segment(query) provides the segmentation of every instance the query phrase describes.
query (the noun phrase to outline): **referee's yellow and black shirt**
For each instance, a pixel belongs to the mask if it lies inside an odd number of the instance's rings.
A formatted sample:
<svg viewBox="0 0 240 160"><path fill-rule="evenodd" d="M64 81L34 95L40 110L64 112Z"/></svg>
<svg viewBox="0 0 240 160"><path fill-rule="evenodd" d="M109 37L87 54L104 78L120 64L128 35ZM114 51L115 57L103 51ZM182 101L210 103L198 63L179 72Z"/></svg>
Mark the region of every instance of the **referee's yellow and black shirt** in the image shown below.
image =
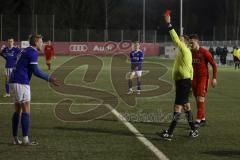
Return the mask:
<svg viewBox="0 0 240 160"><path fill-rule="evenodd" d="M233 50L233 54L236 58L237 56L238 49L235 49Z"/></svg>
<svg viewBox="0 0 240 160"><path fill-rule="evenodd" d="M192 54L190 50L184 42L182 42L173 28L172 27L169 31L171 37L176 46L179 48L179 51L176 56L174 63L172 75L173 76L173 80L178 81L176 80L189 79L193 80L193 73L192 58Z"/></svg>
<svg viewBox="0 0 240 160"><path fill-rule="evenodd" d="M233 54L234 56L240 59L240 49L234 49Z"/></svg>

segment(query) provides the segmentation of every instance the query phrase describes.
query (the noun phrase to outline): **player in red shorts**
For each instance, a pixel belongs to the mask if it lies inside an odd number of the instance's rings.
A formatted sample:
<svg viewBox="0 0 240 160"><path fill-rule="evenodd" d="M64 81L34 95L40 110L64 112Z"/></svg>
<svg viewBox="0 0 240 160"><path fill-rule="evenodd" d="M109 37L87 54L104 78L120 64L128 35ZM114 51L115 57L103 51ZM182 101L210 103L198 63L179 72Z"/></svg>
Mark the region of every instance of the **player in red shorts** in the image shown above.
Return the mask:
<svg viewBox="0 0 240 160"><path fill-rule="evenodd" d="M47 45L45 45L44 51L46 62L47 67L48 65L48 70L51 70L51 65L52 57L54 57L54 50L53 45L52 45L50 40L49 40Z"/></svg>
<svg viewBox="0 0 240 160"><path fill-rule="evenodd" d="M209 78L208 62L212 67L213 72L211 82L212 87L215 87L217 84L216 75L217 71L217 67L211 54L209 51L201 47L199 43L199 39L197 35L191 35L190 38L191 47L193 63L194 74L192 84L193 95L195 96L197 107L197 118L195 124L199 127L205 125L206 125L205 112L205 98L207 93Z"/></svg>

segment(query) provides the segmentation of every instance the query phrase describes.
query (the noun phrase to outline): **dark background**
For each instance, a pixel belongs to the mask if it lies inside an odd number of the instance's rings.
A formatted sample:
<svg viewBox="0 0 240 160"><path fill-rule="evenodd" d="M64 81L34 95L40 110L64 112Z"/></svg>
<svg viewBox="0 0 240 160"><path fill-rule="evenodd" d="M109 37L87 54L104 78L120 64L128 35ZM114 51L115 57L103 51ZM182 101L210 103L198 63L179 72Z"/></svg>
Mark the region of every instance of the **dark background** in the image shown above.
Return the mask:
<svg viewBox="0 0 240 160"><path fill-rule="evenodd" d="M141 30L143 21L143 0L1 0L0 11L2 15L26 15L26 22L23 24L30 26L33 31L34 29L34 23L31 23L32 20L31 15L55 15L55 29L64 29L69 28L77 30L89 28L90 29L105 29L106 7L108 11L108 29L116 29ZM208 40L234 40L238 39L240 20L240 0L183 0L183 25L185 33L198 33L203 39ZM173 23L178 32L179 31L180 7L180 0L146 0L146 30L157 30L158 35L165 35L166 31L163 18L163 14L166 9L172 9ZM16 24L9 19L4 21L4 26L13 26ZM39 22L44 27L44 23Z"/></svg>

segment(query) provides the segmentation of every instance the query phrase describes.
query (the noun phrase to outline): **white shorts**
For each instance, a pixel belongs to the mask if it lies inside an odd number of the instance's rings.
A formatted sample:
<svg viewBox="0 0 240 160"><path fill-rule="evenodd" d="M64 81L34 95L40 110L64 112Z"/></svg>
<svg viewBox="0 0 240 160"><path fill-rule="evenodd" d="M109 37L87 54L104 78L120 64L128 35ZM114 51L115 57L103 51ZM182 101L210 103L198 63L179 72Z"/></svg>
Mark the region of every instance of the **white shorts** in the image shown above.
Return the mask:
<svg viewBox="0 0 240 160"><path fill-rule="evenodd" d="M131 78L129 77L135 78L143 76L142 75L142 71L141 70L139 71L134 71L126 73L126 77L124 77L128 80Z"/></svg>
<svg viewBox="0 0 240 160"><path fill-rule="evenodd" d="M142 70L138 70L140 71L135 71L131 72L132 76L137 77L141 77L142 75Z"/></svg>
<svg viewBox="0 0 240 160"><path fill-rule="evenodd" d="M19 103L30 102L31 98L30 86L28 85L21 84L15 83L11 83L10 86L10 92L13 97L15 101L15 102Z"/></svg>
<svg viewBox="0 0 240 160"><path fill-rule="evenodd" d="M13 68L5 68L5 75L8 77L10 77L13 70Z"/></svg>

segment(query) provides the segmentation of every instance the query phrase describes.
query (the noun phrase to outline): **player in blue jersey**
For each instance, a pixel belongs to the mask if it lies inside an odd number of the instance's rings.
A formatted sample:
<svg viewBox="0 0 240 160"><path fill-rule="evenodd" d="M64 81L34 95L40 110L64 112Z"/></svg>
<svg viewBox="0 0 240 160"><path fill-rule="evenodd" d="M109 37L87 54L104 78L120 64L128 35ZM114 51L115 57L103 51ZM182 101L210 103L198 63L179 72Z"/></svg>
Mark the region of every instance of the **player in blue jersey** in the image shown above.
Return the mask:
<svg viewBox="0 0 240 160"><path fill-rule="evenodd" d="M135 77L137 80L137 94L140 94L141 88L141 80L142 70L142 66L144 58L144 54L140 49L140 43L138 42L134 42L133 46L134 50L130 52L131 67L131 71L129 75L128 84L129 89L128 94L132 94L133 92L132 85L132 81Z"/></svg>
<svg viewBox="0 0 240 160"><path fill-rule="evenodd" d="M12 72L14 66L17 58L17 54L20 53L20 49L16 47L14 47L14 40L13 38L9 38L8 41L7 47L4 48L1 52L1 56L6 60L5 69L5 75L6 79L5 83L6 95L5 93L4 97L10 97L10 93L9 82L10 76Z"/></svg>
<svg viewBox="0 0 240 160"><path fill-rule="evenodd" d="M30 47L25 48L18 56L17 60L10 78L10 87L11 93L12 93L15 100L15 112L13 113L12 122L12 126L13 142L14 144L35 145L38 143L36 142L31 142L28 137L29 133L30 115L30 102L31 98L30 89L30 85L29 85L31 78L32 74L57 86L59 85L59 81L45 73L40 70L38 66L38 52L42 47L43 43L41 35L31 35L29 39ZM21 116L21 122L23 137L23 141L18 140L18 130L19 120Z"/></svg>

